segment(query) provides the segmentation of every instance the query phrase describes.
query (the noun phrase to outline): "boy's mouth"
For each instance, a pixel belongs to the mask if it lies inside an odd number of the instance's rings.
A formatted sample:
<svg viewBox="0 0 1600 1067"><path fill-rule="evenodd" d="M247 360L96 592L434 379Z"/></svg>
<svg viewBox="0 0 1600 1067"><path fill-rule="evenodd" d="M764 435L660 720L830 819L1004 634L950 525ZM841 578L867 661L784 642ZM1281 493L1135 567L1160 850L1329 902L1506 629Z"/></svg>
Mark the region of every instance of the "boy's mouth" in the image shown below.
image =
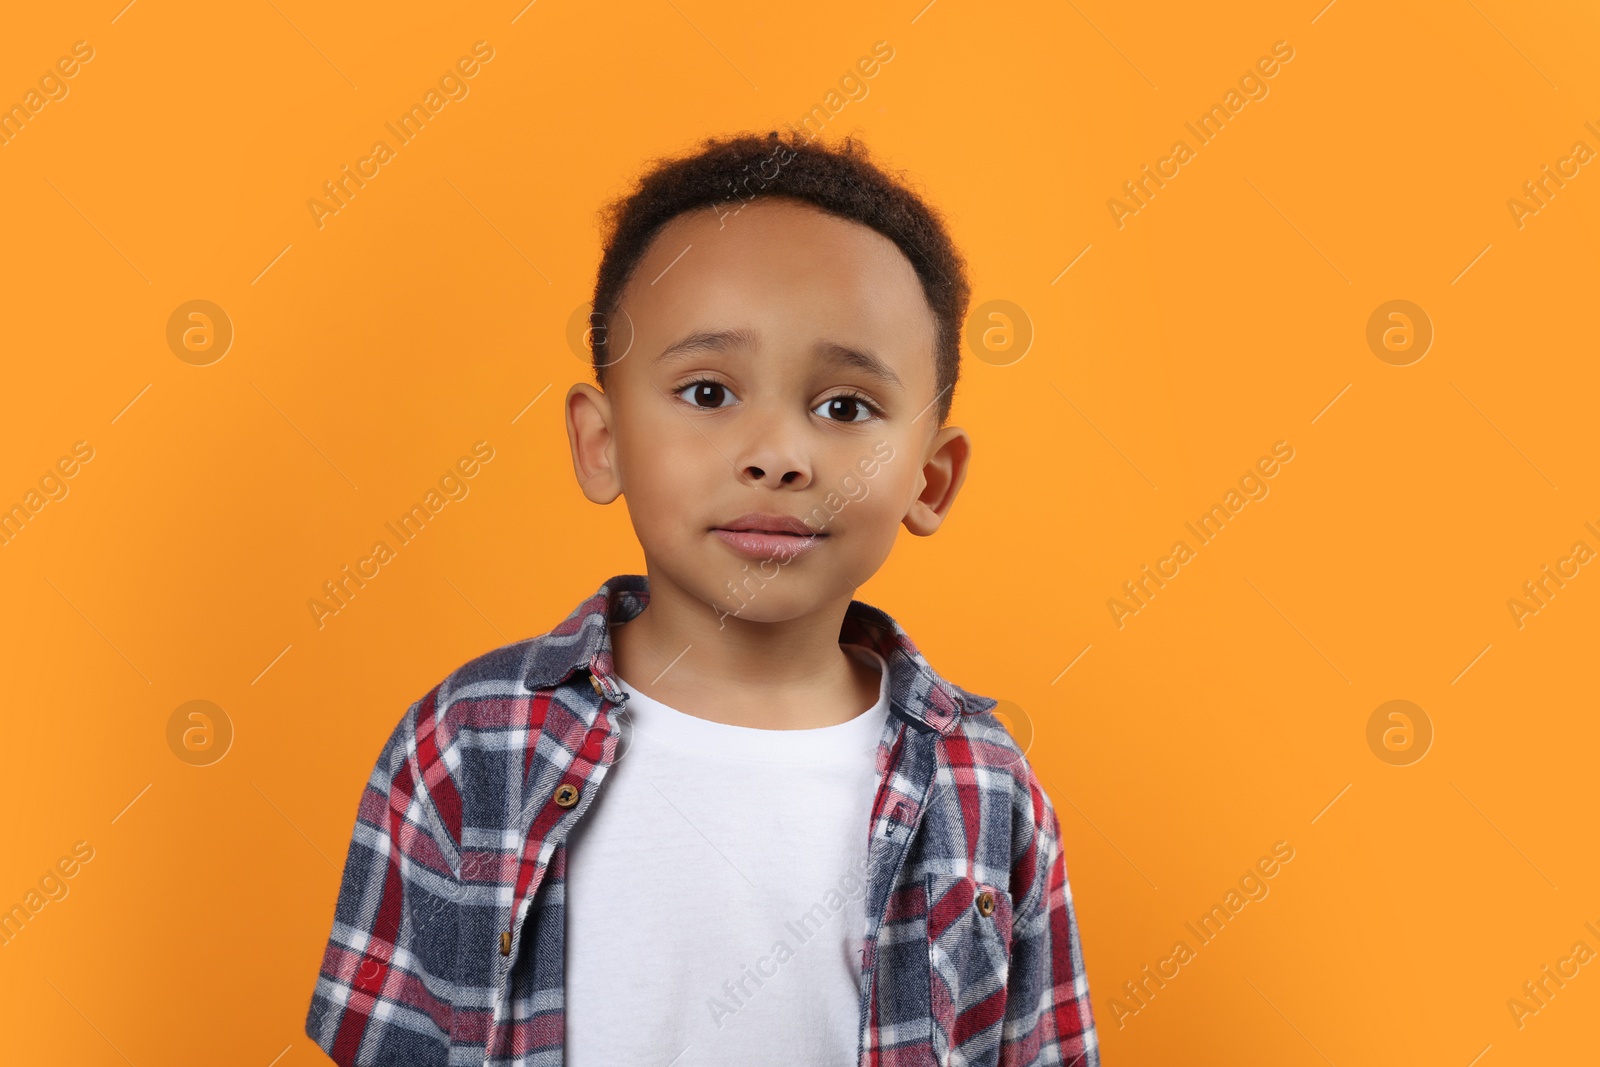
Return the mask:
<svg viewBox="0 0 1600 1067"><path fill-rule="evenodd" d="M759 560L779 559L786 563L813 548L829 535L813 531L803 520L790 516L772 513L749 513L711 530L724 544L740 555Z"/></svg>

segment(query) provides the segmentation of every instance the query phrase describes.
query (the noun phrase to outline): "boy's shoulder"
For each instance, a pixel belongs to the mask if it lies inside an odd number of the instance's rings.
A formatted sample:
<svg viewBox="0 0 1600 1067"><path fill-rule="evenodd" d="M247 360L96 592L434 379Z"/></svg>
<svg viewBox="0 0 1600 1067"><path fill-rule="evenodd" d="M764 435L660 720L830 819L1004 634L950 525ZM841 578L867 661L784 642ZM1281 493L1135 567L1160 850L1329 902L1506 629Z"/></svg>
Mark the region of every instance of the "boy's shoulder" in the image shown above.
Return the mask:
<svg viewBox="0 0 1600 1067"><path fill-rule="evenodd" d="M437 727L448 731L452 741L460 731L497 733L520 726L538 725L529 721L529 701L549 696L565 682L584 682L573 675L595 673L602 658L609 667L609 640L606 630L608 617L618 608L617 596L631 596L630 582L613 579L575 607L566 618L542 633L490 649L449 670L414 706L436 720ZM475 734L477 744L492 738ZM586 683L579 692L590 693ZM503 738L503 743L521 739Z"/></svg>
<svg viewBox="0 0 1600 1067"><path fill-rule="evenodd" d="M916 707L917 717L942 737L942 746L951 765L1006 773L1026 795L1029 782L1038 785L1025 754L1032 737L1031 723L1017 706L958 684L939 672L921 651L903 627L884 611L854 600L846 624L846 634L878 651L891 666L891 691ZM1013 718L1023 734L1021 743L1000 714Z"/></svg>
<svg viewBox="0 0 1600 1067"><path fill-rule="evenodd" d="M486 650L445 673L408 707L389 740L390 775L405 774L410 794L454 871L463 853L497 839L507 828L524 823L532 810L531 802L586 743L600 710L600 695L586 683L605 642L606 597L598 595L585 600L564 620L543 633Z"/></svg>
<svg viewBox="0 0 1600 1067"><path fill-rule="evenodd" d="M952 687L963 696L964 712L943 746L952 770L981 771L989 783L988 789L1002 788L1010 793L1011 807L1038 830L1051 818L1054 808L1042 781L1027 757L1033 738L1032 722L1021 708L1014 704L976 693L951 683ZM1003 712L1011 722L1003 721L998 712Z"/></svg>
<svg viewBox="0 0 1600 1067"><path fill-rule="evenodd" d="M957 726L969 744L981 744L983 750L974 758L985 766L1012 769L1025 779L1033 773L1026 755L1033 741L1033 724L1025 711L1014 703L971 691L954 683L949 684L963 697L963 713Z"/></svg>

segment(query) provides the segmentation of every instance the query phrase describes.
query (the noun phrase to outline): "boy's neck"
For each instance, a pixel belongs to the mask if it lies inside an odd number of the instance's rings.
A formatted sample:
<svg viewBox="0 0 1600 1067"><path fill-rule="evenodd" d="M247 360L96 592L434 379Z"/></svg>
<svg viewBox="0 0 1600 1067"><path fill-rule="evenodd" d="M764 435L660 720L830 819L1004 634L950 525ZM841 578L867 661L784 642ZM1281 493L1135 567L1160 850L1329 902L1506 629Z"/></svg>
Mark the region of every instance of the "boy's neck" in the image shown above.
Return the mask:
<svg viewBox="0 0 1600 1067"><path fill-rule="evenodd" d="M649 602L637 617L610 630L614 666L618 674L632 687L654 700L690 715L732 725L768 729L810 729L839 724L855 717L877 702L880 672L843 651L838 637L851 597L846 594L801 618L773 623L755 622L712 610L707 604L668 581L652 576L649 580Z"/></svg>

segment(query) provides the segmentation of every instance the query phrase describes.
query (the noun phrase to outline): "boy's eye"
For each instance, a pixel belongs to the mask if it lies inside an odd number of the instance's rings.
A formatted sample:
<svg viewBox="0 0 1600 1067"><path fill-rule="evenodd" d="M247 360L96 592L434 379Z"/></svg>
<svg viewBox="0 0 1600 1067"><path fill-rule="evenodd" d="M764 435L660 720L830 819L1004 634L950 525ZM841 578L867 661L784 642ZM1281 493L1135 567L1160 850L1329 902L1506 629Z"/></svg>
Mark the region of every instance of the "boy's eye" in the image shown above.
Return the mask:
<svg viewBox="0 0 1600 1067"><path fill-rule="evenodd" d="M827 419L846 422L863 421L872 417L875 413L874 409L861 398L847 394L833 397L823 402L813 411Z"/></svg>
<svg viewBox="0 0 1600 1067"><path fill-rule="evenodd" d="M693 406L715 408L727 406L723 401L732 399L732 392L719 382L708 380L703 380L688 384L678 391L677 395Z"/></svg>

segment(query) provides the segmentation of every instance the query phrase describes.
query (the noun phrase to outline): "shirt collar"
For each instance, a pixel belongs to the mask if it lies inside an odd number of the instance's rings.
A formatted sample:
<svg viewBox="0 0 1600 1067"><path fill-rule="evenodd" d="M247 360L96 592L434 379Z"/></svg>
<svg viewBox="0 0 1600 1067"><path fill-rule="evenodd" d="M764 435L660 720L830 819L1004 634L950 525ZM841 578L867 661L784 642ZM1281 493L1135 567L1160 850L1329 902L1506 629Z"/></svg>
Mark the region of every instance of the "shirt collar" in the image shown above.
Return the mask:
<svg viewBox="0 0 1600 1067"><path fill-rule="evenodd" d="M525 684L531 691L559 686L580 670L589 674L607 699L619 703L623 694L613 664L609 624L622 624L638 615L649 601L648 576L622 573L607 580L559 624L534 642ZM880 655L888 665L890 710L918 728L943 735L949 732L966 709L966 694L938 675L899 625L887 612L852 598L841 627L839 642L865 645Z"/></svg>

